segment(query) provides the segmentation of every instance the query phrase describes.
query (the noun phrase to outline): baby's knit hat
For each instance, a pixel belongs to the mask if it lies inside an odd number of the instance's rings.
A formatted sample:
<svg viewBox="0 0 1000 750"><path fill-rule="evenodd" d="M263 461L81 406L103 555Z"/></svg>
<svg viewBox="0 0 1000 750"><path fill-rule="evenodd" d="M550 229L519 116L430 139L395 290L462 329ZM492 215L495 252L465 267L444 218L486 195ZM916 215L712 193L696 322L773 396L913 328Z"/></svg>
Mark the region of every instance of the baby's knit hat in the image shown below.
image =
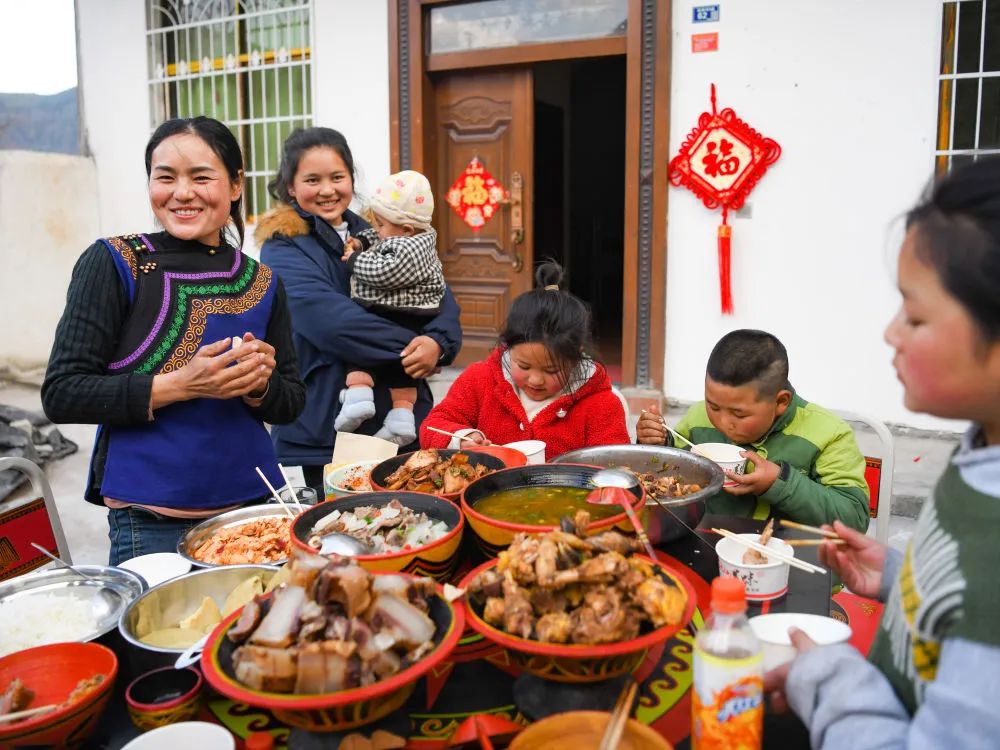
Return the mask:
<svg viewBox="0 0 1000 750"><path fill-rule="evenodd" d="M371 210L387 221L399 225L409 224L424 230L430 230L434 204L433 196L429 182L425 176L415 171L407 170L389 176L376 188L371 200Z"/></svg>

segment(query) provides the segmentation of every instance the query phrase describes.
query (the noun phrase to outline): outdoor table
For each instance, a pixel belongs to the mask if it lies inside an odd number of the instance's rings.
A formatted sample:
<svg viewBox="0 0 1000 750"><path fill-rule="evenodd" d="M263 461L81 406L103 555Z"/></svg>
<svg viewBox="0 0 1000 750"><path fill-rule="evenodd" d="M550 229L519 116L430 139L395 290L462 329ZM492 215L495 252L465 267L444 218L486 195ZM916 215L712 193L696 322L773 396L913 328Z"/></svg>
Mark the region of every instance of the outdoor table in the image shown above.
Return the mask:
<svg viewBox="0 0 1000 750"><path fill-rule="evenodd" d="M526 706L546 705L550 713L577 708L610 709L619 690L623 677L597 686L557 687L526 674L517 677L502 650L469 629L450 659L421 680L407 705L381 722L354 730L369 734L378 727L411 739L411 746L430 749L443 748L459 723L477 713L488 713L520 721L532 718L522 709ZM714 546L719 537L708 530L716 526L739 533L760 532L765 522L748 519L708 515L698 527L697 533L660 547L657 555L691 582L699 602L692 622L666 643L651 650L634 675L641 685L632 716L656 729L678 748L688 748L691 722L690 699L694 634L708 614L711 580L719 575ZM270 731L276 736L276 748L286 747L296 750L336 747L335 735L314 734L282 725L268 712L211 695L201 718L226 725L238 739L253 731ZM761 604L749 603L748 615L787 611L826 615L830 613L831 574L810 574L792 567L789 578L789 591L783 598ZM115 750L139 734L128 718L124 697L126 680L121 678L98 731L85 747ZM793 714L778 715L765 715L764 748L808 748L808 733ZM815 547L799 547L795 556L815 564L817 555ZM777 538L816 538L779 526L774 533Z"/></svg>

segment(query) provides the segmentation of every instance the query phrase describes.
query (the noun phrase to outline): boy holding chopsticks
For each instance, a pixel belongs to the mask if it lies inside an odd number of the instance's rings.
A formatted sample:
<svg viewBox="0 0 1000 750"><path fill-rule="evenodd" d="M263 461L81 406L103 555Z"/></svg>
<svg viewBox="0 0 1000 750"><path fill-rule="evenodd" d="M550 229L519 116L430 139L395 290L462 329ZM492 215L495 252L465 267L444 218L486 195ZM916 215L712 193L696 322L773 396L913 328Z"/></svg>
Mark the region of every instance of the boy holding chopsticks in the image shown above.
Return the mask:
<svg viewBox="0 0 1000 750"><path fill-rule="evenodd" d="M735 330L723 337L715 346L708 360L705 384L705 400L693 405L676 427L676 431L694 443L731 443L745 448L742 454L754 466L743 474L726 471L728 481L723 492L708 500L708 512L763 519L773 515L816 526L838 520L859 531L867 530L869 515L869 491L864 476L865 463L850 427L842 419L797 395L788 380L788 358L784 345L772 334L756 330ZM638 443L672 445L661 415L655 408L641 415L637 428Z"/></svg>

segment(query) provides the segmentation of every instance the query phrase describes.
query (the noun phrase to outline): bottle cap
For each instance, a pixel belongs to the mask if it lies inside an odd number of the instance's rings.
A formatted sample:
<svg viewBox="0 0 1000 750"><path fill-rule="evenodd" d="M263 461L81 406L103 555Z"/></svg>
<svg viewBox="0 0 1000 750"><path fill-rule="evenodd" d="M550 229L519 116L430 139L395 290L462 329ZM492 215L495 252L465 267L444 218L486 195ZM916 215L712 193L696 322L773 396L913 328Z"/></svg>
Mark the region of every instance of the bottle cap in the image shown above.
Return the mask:
<svg viewBox="0 0 1000 750"><path fill-rule="evenodd" d="M714 612L729 614L737 613L746 610L746 599L744 583L738 578L727 576L722 576L714 579L711 586L711 607Z"/></svg>
<svg viewBox="0 0 1000 750"><path fill-rule="evenodd" d="M252 732L247 737L245 741L245 746L246 750L271 750L274 746L274 740L271 734L267 732Z"/></svg>

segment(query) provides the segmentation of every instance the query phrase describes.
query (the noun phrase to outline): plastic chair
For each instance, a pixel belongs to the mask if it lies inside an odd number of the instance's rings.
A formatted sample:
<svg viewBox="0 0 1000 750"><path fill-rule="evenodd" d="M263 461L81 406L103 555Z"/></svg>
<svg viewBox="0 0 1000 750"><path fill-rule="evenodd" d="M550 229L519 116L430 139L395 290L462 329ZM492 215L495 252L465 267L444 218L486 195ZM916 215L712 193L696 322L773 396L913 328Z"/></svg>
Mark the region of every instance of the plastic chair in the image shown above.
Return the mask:
<svg viewBox="0 0 1000 750"><path fill-rule="evenodd" d="M865 478L870 490L870 515L875 521L875 536L883 545L888 543L891 508L894 461L894 438L884 423L878 419L850 411L832 410L834 414L850 423L863 424L872 430L878 441L878 446L874 455L865 455L866 466Z"/></svg>
<svg viewBox="0 0 1000 750"><path fill-rule="evenodd" d="M0 461L0 471L15 470L27 476L31 483L35 498L27 502L15 504L8 501L0 504L0 581L21 575L50 563L50 559L32 547L31 541L56 554L66 562L72 564L70 551L63 532L50 486L41 468L29 460L15 457L2 457Z"/></svg>
<svg viewBox="0 0 1000 750"><path fill-rule="evenodd" d="M626 426L629 432L631 442L636 442L636 424L630 418L630 406L627 399L621 391L614 385L610 386L612 391L620 401L624 410Z"/></svg>

